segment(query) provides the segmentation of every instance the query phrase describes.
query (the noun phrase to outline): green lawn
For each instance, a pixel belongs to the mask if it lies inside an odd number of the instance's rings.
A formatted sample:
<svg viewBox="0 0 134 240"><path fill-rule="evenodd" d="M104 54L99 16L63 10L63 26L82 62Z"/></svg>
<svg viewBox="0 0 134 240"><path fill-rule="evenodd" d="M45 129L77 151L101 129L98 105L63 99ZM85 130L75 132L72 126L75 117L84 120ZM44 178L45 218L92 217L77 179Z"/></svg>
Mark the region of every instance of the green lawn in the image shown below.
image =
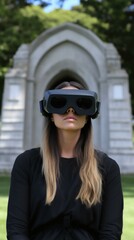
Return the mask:
<svg viewBox="0 0 134 240"><path fill-rule="evenodd" d="M8 199L9 185L9 177L7 176L0 176L0 240L6 240L6 225L5 220L6 220L7 204Z"/></svg>
<svg viewBox="0 0 134 240"><path fill-rule="evenodd" d="M123 231L122 240L133 240L134 238L134 175L122 175L122 181L124 197L124 224ZM7 176L0 176L0 240L6 240L6 221L7 203L8 199L9 183L9 177Z"/></svg>
<svg viewBox="0 0 134 240"><path fill-rule="evenodd" d="M134 238L134 175L122 175L122 182L124 198L124 226L123 231L122 240L133 240Z"/></svg>

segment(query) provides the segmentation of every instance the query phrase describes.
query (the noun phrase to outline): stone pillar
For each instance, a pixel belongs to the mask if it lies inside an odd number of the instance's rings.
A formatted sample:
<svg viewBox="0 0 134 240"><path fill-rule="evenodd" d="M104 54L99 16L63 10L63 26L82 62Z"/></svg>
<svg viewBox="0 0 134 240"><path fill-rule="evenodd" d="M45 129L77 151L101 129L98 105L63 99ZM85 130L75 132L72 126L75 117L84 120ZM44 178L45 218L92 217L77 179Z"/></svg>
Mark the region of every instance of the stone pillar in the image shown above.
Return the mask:
<svg viewBox="0 0 134 240"><path fill-rule="evenodd" d="M116 50L113 45L109 44L108 46L107 44L107 75L108 89L109 121L109 148L108 152L110 156L114 158L119 164L122 172L129 172L133 171L134 167L134 162L133 158L134 154L134 148L132 140L132 119L130 97L129 93L128 76L125 70L122 70L120 64L120 58Z"/></svg>
<svg viewBox="0 0 134 240"><path fill-rule="evenodd" d="M27 66L27 62L28 50L27 45L22 45L14 57L14 64L13 68L9 70L5 77L5 81L3 98L2 111L1 121L0 142L0 170L5 171L9 171L9 169L11 169L13 163L17 155L23 151L24 128L25 110L25 93Z"/></svg>

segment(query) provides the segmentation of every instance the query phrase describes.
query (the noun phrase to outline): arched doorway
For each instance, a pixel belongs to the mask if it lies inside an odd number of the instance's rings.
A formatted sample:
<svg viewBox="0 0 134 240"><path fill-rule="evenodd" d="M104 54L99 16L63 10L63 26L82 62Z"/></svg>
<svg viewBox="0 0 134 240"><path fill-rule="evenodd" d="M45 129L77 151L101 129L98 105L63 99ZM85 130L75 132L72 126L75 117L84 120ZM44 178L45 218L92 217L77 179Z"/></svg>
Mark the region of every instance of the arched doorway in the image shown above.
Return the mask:
<svg viewBox="0 0 134 240"><path fill-rule="evenodd" d="M5 82L2 109L2 114L0 134L0 168L7 171L11 168L16 156L23 151L32 147L40 146L42 131L42 122L43 118L39 110L39 102L43 95L45 89L57 82L62 78L67 75L85 84L90 89L97 92L101 103L100 116L95 120L93 120L94 134L94 142L96 147L106 152L119 163L122 172L132 172L134 168L134 151L132 139L132 128L131 115L130 98L128 82L128 76L125 70L121 68L121 64L120 57L115 47L111 44L102 42L94 33L77 25L70 23L66 23L62 25L48 30L44 32L39 36L30 44L22 44L14 56L14 61L13 68L9 70L5 77ZM15 90L15 95L13 94Z"/></svg>
<svg viewBox="0 0 134 240"><path fill-rule="evenodd" d="M25 148L32 146L36 146L40 143L42 128L42 117L39 113L39 109L38 102L42 98L44 90L50 86L55 82L59 81L61 77L68 75L74 78L78 81L82 82L90 89L97 92L100 98L100 92L101 82L105 80L105 71L100 71L105 62L104 60L104 56L101 51L103 46L102 42L93 34L89 32L87 33L84 29L73 24L66 24L63 26L58 27L49 32L44 34L44 41L41 35L33 44L30 59L29 66L29 70L27 84L27 97L32 88L32 94L33 98L31 102L31 106L26 107L26 117L27 115L25 126ZM95 146L100 148L101 147L101 115L99 118L93 121L94 129L94 138ZM48 34L47 39L48 43L45 42L46 34ZM29 112L29 107L34 110ZM109 142L106 139L103 143ZM106 108L101 110L106 112ZM29 119L33 121L28 123ZM105 118L105 122L109 120Z"/></svg>

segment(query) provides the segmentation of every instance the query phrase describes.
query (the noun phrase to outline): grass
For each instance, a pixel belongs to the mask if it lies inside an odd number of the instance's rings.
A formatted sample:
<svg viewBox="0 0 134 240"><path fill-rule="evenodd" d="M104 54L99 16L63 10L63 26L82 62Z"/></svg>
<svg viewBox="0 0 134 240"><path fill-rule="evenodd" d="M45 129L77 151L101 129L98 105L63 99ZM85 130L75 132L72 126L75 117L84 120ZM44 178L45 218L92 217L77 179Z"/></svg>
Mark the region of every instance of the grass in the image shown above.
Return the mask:
<svg viewBox="0 0 134 240"><path fill-rule="evenodd" d="M122 175L122 184L123 188L124 202L124 224L123 231L122 240L133 240L134 238L134 175Z"/></svg>
<svg viewBox="0 0 134 240"><path fill-rule="evenodd" d="M7 207L8 197L9 187L9 183L10 179L9 176L0 176L0 240L6 240L6 221Z"/></svg>
<svg viewBox="0 0 134 240"><path fill-rule="evenodd" d="M134 195L134 175L122 175L122 182L124 198L124 224L123 231L122 240L133 240L134 238ZM10 179L9 176L0 176L0 240L6 240L6 223L7 205L9 188L9 183Z"/></svg>

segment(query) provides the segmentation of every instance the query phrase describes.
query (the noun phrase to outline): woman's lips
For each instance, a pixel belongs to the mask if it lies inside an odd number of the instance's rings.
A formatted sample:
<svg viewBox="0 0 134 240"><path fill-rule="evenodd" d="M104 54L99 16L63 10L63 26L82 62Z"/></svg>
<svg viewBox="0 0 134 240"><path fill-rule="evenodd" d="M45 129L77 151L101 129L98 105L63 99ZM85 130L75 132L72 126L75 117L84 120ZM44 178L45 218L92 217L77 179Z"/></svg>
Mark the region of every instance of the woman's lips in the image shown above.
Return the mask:
<svg viewBox="0 0 134 240"><path fill-rule="evenodd" d="M63 119L65 120L78 120L73 116L69 116L65 118Z"/></svg>

